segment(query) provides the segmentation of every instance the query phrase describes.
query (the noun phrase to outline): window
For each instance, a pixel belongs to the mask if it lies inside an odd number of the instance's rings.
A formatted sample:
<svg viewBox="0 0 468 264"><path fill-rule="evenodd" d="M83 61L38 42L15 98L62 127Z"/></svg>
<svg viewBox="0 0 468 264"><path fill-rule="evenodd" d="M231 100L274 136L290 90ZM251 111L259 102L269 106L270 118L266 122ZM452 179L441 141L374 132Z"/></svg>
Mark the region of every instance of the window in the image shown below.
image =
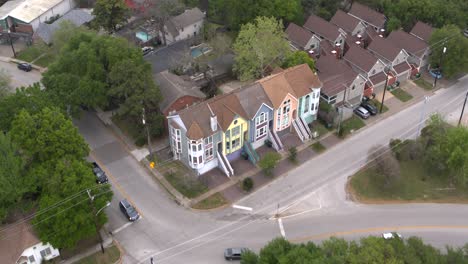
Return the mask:
<svg viewBox="0 0 468 264"><path fill-rule="evenodd" d="M233 128L232 131L232 136L234 137L240 134L240 126L237 126Z"/></svg>
<svg viewBox="0 0 468 264"><path fill-rule="evenodd" d="M52 253L51 252L51 251L49 247L48 247L45 249L40 251L41 257L44 258Z"/></svg>
<svg viewBox="0 0 468 264"><path fill-rule="evenodd" d="M176 135L179 136L180 136L180 129L176 129Z"/></svg>
<svg viewBox="0 0 468 264"><path fill-rule="evenodd" d="M315 49L315 44L312 44L310 47L310 49Z"/></svg>
<svg viewBox="0 0 468 264"><path fill-rule="evenodd" d="M304 106L305 104L304 109L304 113L308 112L309 110L310 101L310 97L308 94L305 98L305 102Z"/></svg>
<svg viewBox="0 0 468 264"><path fill-rule="evenodd" d="M353 85L351 89L354 90L355 90L355 85Z"/></svg>
<svg viewBox="0 0 468 264"><path fill-rule="evenodd" d="M230 149L230 142L226 142L226 151L229 151Z"/></svg>
<svg viewBox="0 0 468 264"><path fill-rule="evenodd" d="M230 130L229 130L225 132L225 136L226 138L230 138Z"/></svg>
<svg viewBox="0 0 468 264"><path fill-rule="evenodd" d="M197 157L193 157L193 164L195 165L199 164L197 162Z"/></svg>
<svg viewBox="0 0 468 264"><path fill-rule="evenodd" d="M35 259L33 255L32 255L27 258L29 258L29 262L33 263L34 261L35 263Z"/></svg>
<svg viewBox="0 0 468 264"><path fill-rule="evenodd" d="M212 159L213 157L213 147L209 147L211 148L205 149L205 157L206 161L208 161Z"/></svg>
<svg viewBox="0 0 468 264"><path fill-rule="evenodd" d="M318 110L318 104L319 106L318 102L315 106L315 110Z"/></svg>
<svg viewBox="0 0 468 264"><path fill-rule="evenodd" d="M234 125L237 125L238 121L237 119L235 120L234 121Z"/></svg>
<svg viewBox="0 0 468 264"><path fill-rule="evenodd" d="M211 144L213 140L213 137L211 136L204 139L205 146L206 145Z"/></svg>
<svg viewBox="0 0 468 264"><path fill-rule="evenodd" d="M375 74L376 70L374 68L371 73L372 75Z"/></svg>
<svg viewBox="0 0 468 264"><path fill-rule="evenodd" d="M232 146L232 148L233 150L238 148L240 145L240 139L238 138L234 140L233 140L231 144Z"/></svg>
<svg viewBox="0 0 468 264"><path fill-rule="evenodd" d="M196 146L197 148L196 144L192 144L191 147L192 145L192 152L193 152L197 151Z"/></svg>
<svg viewBox="0 0 468 264"><path fill-rule="evenodd" d="M204 157L200 156L198 158L198 164L202 164L203 162L203 158Z"/></svg>
<svg viewBox="0 0 468 264"><path fill-rule="evenodd" d="M267 126L263 126L259 128L256 131L256 140L257 140L263 137L267 134Z"/></svg>
<svg viewBox="0 0 468 264"><path fill-rule="evenodd" d="M202 144L200 144L202 143L198 144L198 151L201 151L202 149Z"/></svg>
<svg viewBox="0 0 468 264"><path fill-rule="evenodd" d="M267 121L267 113L263 112L256 118L255 124L256 122L256 126L257 125L261 124Z"/></svg>
<svg viewBox="0 0 468 264"><path fill-rule="evenodd" d="M311 105L311 111L314 111L315 108L314 107L315 104L313 102Z"/></svg>

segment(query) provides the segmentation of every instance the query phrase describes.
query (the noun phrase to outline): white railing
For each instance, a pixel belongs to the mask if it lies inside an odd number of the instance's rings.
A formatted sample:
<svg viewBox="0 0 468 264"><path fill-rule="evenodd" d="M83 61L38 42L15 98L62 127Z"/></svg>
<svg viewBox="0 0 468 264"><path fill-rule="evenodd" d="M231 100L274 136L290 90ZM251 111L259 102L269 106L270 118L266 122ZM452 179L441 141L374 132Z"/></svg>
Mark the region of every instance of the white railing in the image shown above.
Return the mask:
<svg viewBox="0 0 468 264"><path fill-rule="evenodd" d="M295 119L292 123L295 130L298 136L302 142L304 142L304 138L303 133L299 127L298 128L297 122Z"/></svg>
<svg viewBox="0 0 468 264"><path fill-rule="evenodd" d="M227 167L231 173L231 175L234 175L234 171L229 161L225 155L221 153L221 155L225 162Z"/></svg>
<svg viewBox="0 0 468 264"><path fill-rule="evenodd" d="M308 125L302 117L300 117L300 120L309 136L310 139L312 137L312 133Z"/></svg>
<svg viewBox="0 0 468 264"><path fill-rule="evenodd" d="M274 130L269 130L269 138L271 139L272 145L275 150L279 151L283 149L283 146L277 135Z"/></svg>
<svg viewBox="0 0 468 264"><path fill-rule="evenodd" d="M230 173L226 167L224 163L225 163L223 159L222 158L222 157L219 152L217 152L217 156L218 162L220 165L220 166L226 175L229 177L231 176Z"/></svg>

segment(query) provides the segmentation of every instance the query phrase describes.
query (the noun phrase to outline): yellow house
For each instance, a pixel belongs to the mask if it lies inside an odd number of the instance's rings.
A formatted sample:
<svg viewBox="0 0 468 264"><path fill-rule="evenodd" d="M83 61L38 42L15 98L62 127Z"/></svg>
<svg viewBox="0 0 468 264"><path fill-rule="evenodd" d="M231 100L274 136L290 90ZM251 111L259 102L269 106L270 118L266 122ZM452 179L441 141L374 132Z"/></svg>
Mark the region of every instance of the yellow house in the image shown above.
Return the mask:
<svg viewBox="0 0 468 264"><path fill-rule="evenodd" d="M248 140L248 123L243 117L237 116L232 122L224 133L222 141L224 142L223 153L224 155L228 155L237 151L241 149L243 145L245 140Z"/></svg>

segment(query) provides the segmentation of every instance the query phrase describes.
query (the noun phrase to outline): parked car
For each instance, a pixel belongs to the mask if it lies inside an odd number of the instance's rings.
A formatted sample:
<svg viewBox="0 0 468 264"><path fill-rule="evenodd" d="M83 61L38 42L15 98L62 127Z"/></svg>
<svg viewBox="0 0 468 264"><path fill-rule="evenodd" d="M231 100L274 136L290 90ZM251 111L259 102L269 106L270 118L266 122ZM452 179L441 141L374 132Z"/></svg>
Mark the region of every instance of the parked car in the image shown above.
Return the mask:
<svg viewBox="0 0 468 264"><path fill-rule="evenodd" d="M19 67L17 68L26 72L28 72L32 70L32 65L28 63L19 63L17 67Z"/></svg>
<svg viewBox="0 0 468 264"><path fill-rule="evenodd" d="M154 48L149 46L144 47L142 48L143 56L147 55L148 54L153 52L154 50Z"/></svg>
<svg viewBox="0 0 468 264"><path fill-rule="evenodd" d="M369 118L370 114L366 109L361 106L357 108L354 111L355 114L364 119L365 119Z"/></svg>
<svg viewBox="0 0 468 264"><path fill-rule="evenodd" d="M136 210L125 198L124 200L120 201L119 206L122 212L127 218L130 221L135 221L139 219L140 217L139 213Z"/></svg>
<svg viewBox="0 0 468 264"><path fill-rule="evenodd" d="M397 236L400 240L402 238L401 234L394 232L385 232L387 233L383 233L382 236L383 238L387 240L390 239L397 238Z"/></svg>
<svg viewBox="0 0 468 264"><path fill-rule="evenodd" d="M224 252L224 256L226 260L241 260L242 256L242 254L249 250L246 248L226 248Z"/></svg>
<svg viewBox="0 0 468 264"><path fill-rule="evenodd" d="M468 39L468 28L466 29L464 29L463 33L465 37L467 37Z"/></svg>
<svg viewBox="0 0 468 264"><path fill-rule="evenodd" d="M369 101L363 101L360 106L364 108L369 112L370 112L371 115L376 115L378 112L378 110L376 106L374 105Z"/></svg>
<svg viewBox="0 0 468 264"><path fill-rule="evenodd" d="M94 162L92 163L93 167L93 173L94 173L96 177L96 181L99 185L100 184L108 183L108 179L106 174L105 173L96 162Z"/></svg>
<svg viewBox="0 0 468 264"><path fill-rule="evenodd" d="M438 69L430 69L429 72L431 76L435 78L440 79L442 78L442 72Z"/></svg>

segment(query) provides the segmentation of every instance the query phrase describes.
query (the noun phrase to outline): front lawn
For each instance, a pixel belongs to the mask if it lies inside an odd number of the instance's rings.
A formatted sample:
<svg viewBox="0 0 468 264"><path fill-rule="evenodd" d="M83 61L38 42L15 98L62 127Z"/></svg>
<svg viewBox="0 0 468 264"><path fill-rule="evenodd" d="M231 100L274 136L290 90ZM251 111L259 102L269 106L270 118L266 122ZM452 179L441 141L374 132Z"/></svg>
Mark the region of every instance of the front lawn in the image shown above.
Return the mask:
<svg viewBox="0 0 468 264"><path fill-rule="evenodd" d="M412 95L405 91L401 88L399 88L392 91L391 92L396 98L403 102L406 102L412 99L413 97Z"/></svg>
<svg viewBox="0 0 468 264"><path fill-rule="evenodd" d="M425 80L425 79L421 77L420 79L412 81L416 84L416 85L424 89L429 91L433 89L433 85L429 82Z"/></svg>
<svg viewBox="0 0 468 264"><path fill-rule="evenodd" d="M330 131L334 129L332 128L334 127L328 128L321 122L317 120L312 123L312 127L310 128L312 133L315 131L317 131L319 135L318 138L319 138L325 135Z"/></svg>
<svg viewBox="0 0 468 264"><path fill-rule="evenodd" d="M171 185L184 196L190 198L194 198L204 193L208 190L207 186L200 181L197 177L190 172L188 168L179 162L175 161L170 161L163 164L156 162L156 170L160 172Z"/></svg>
<svg viewBox="0 0 468 264"><path fill-rule="evenodd" d="M380 101L379 101L376 99L372 99L372 103L377 107L378 113L380 113L380 109L381 105ZM384 113L388 111L389 110L387 106L384 104L382 109L382 113Z"/></svg>
<svg viewBox="0 0 468 264"><path fill-rule="evenodd" d="M340 130L338 134L339 137L343 138L355 131L365 126L365 124L363 120L357 116L355 115L352 116L352 117L342 122Z"/></svg>
<svg viewBox="0 0 468 264"><path fill-rule="evenodd" d="M37 65L44 67L46 67L55 60L56 56L55 52L49 47L43 43L39 43L28 47L22 51L18 52L17 57L18 60L22 60L28 62L32 62Z"/></svg>
<svg viewBox="0 0 468 264"><path fill-rule="evenodd" d="M227 204L227 200L225 199L223 195L218 192L211 196L207 198L192 206L192 208L197 209L205 210L217 208Z"/></svg>
<svg viewBox="0 0 468 264"><path fill-rule="evenodd" d="M326 150L326 147L322 144L320 142L316 142L312 144L311 147L316 153L320 153Z"/></svg>
<svg viewBox="0 0 468 264"><path fill-rule="evenodd" d="M97 252L89 256L78 261L73 263L74 264L113 264L119 260L120 256L120 252L118 248L114 245L104 250L104 254L100 251Z"/></svg>
<svg viewBox="0 0 468 264"><path fill-rule="evenodd" d="M468 192L464 189L458 189L450 186L449 181L435 175L429 175L420 161L405 161L400 163L401 173L399 181L391 188L387 189L378 187L383 185L384 178L380 176L374 167L364 168L353 176L348 186L349 190L358 201L366 203L383 202L413 201L436 202L451 202L468 203Z"/></svg>

